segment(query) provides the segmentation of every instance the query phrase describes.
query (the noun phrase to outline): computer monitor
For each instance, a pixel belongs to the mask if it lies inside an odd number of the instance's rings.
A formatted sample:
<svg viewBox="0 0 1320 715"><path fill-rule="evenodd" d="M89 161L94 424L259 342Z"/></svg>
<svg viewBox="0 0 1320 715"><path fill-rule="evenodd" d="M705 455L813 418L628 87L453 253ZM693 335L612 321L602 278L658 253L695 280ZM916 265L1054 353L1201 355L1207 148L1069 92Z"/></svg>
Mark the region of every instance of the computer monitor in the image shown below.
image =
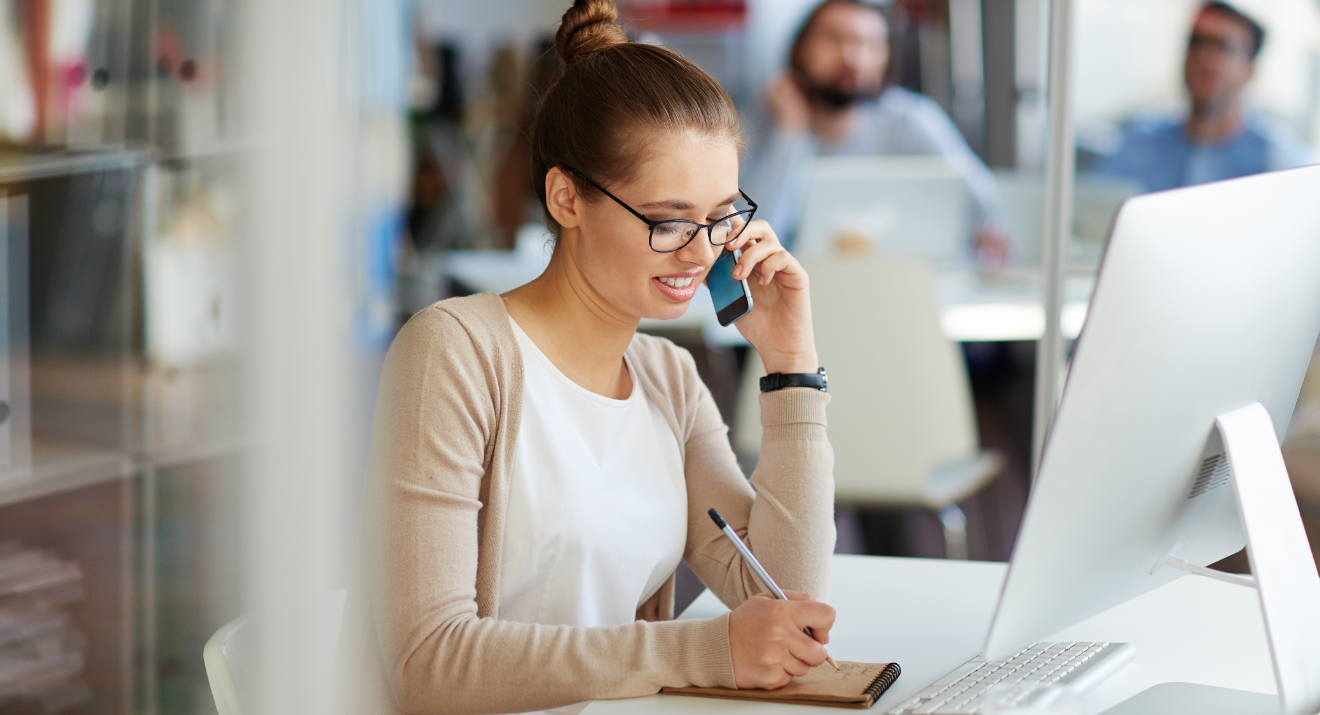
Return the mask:
<svg viewBox="0 0 1320 715"><path fill-rule="evenodd" d="M833 252L836 238L842 235L860 236L873 242L876 250L890 254L924 259L937 266L964 263L971 257L971 217L968 190L963 177L945 160L938 157L914 156L891 156L883 157L823 157L816 160L802 216L791 251L799 256Z"/></svg>
<svg viewBox="0 0 1320 715"><path fill-rule="evenodd" d="M1196 566L1206 566L1243 548L1245 538L1216 427L1216 416L1256 403L1265 406L1280 440L1287 429L1320 325L1320 165L1132 198L1123 205L1115 221L1085 325L1074 355L1058 412L1051 429L985 649L986 657L1001 657L1185 574L1160 564L1170 552Z"/></svg>

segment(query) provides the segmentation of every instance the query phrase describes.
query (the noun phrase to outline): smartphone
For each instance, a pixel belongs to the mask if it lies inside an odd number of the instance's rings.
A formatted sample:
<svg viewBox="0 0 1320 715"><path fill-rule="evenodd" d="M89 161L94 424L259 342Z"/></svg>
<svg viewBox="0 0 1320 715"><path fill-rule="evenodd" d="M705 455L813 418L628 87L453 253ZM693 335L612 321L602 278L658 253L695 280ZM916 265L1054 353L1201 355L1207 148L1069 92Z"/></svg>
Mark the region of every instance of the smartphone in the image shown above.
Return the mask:
<svg viewBox="0 0 1320 715"><path fill-rule="evenodd" d="M706 283L712 297L718 321L721 326L727 326L751 311L753 306L753 302L746 280L734 280L733 271L741 254L740 250L731 251L724 250L707 274Z"/></svg>

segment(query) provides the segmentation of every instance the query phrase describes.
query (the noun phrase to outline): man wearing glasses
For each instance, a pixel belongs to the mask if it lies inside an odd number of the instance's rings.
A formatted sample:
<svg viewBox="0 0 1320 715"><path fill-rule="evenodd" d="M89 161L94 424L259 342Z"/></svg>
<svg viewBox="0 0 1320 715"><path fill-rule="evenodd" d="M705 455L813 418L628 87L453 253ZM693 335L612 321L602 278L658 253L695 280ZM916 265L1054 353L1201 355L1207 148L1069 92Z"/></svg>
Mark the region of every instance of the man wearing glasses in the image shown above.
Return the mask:
<svg viewBox="0 0 1320 715"><path fill-rule="evenodd" d="M1262 48L1265 31L1256 21L1225 2L1211 2L1201 6L1190 34L1183 75L1190 97L1190 112L1185 119L1138 120L1130 124L1117 151L1097 163L1097 173L1129 177L1141 183L1145 191L1159 191L1309 164L1311 160L1304 146L1244 107L1242 91L1254 74L1255 60Z"/></svg>

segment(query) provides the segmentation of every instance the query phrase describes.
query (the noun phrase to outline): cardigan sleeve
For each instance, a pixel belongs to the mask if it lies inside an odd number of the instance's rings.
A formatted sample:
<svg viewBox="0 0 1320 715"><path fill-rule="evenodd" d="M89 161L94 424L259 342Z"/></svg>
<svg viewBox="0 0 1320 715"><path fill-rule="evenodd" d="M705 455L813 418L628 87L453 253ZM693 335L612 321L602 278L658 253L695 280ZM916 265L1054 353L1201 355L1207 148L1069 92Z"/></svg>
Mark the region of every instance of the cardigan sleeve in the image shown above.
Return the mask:
<svg viewBox="0 0 1320 715"><path fill-rule="evenodd" d="M683 353L689 408L685 461L689 496L688 533L685 560L702 581L731 609L765 589L706 513L715 507L732 529L745 539L749 547L780 588L808 592L821 601L828 599L829 571L835 540L833 513L833 451L826 435L825 411L829 395L811 388L788 388L760 395L763 438L759 462L749 482L738 465L727 436L728 431L707 388L698 377L690 355Z"/></svg>
<svg viewBox="0 0 1320 715"><path fill-rule="evenodd" d="M667 685L734 686L725 617L701 621L640 622L610 627L568 627L518 623L478 616L477 587L480 517L498 425L497 404L514 396L501 395L492 356L483 353L483 342L444 310L429 309L405 325L387 356L375 417L370 478L365 572L371 584L371 615L384 686L395 710L410 713L496 713L541 709L580 701L648 695Z"/></svg>

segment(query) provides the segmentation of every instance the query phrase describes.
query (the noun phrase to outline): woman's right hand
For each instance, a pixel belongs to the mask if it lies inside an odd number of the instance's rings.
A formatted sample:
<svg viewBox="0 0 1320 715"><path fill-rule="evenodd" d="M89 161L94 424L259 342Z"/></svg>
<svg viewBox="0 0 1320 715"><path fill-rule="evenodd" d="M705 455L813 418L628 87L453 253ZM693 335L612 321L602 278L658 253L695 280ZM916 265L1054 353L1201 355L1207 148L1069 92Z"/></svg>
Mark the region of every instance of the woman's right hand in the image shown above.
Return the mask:
<svg viewBox="0 0 1320 715"><path fill-rule="evenodd" d="M816 602L810 594L786 590L789 601L776 600L769 594L759 594L750 598L732 612L729 621L730 642L736 687L740 689L754 688L773 689L787 685L794 676L804 675L812 668L826 662L829 631L835 621L835 611L830 605ZM806 635L803 629L810 626L816 639Z"/></svg>

